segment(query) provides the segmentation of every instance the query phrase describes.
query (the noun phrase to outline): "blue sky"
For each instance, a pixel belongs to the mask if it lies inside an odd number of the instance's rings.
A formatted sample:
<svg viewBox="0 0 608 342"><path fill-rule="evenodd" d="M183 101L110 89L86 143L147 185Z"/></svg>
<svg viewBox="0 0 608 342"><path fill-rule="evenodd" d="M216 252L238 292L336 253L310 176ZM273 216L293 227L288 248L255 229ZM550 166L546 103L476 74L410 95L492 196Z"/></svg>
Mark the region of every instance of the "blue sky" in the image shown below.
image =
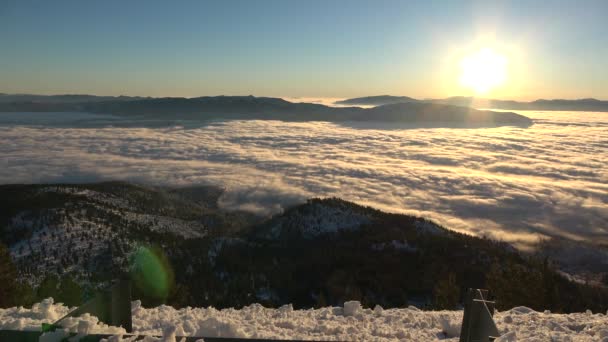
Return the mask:
<svg viewBox="0 0 608 342"><path fill-rule="evenodd" d="M462 55L481 47L489 46L506 55L510 64L508 82L490 96L521 99L552 98L608 97L608 1L419 1L230 1L52 1L0 0L0 93L87 93L111 95L188 96L228 94L300 97L346 97L376 94L394 94L418 97L438 97L467 94L467 90L459 88L456 81L458 60Z"/></svg>

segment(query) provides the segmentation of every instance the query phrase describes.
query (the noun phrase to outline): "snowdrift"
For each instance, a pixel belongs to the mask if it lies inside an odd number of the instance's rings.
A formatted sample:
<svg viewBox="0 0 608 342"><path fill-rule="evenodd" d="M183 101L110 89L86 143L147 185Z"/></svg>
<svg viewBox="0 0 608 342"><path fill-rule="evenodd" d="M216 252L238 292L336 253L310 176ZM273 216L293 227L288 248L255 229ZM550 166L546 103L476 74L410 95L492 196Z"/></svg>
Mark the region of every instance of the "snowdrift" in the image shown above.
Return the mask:
<svg viewBox="0 0 608 342"><path fill-rule="evenodd" d="M372 309L362 307L358 301L346 302L343 307L327 307L319 309L295 310L289 304L274 310L255 303L242 309L186 308L178 310L168 306L144 308L139 301L133 301L132 308L134 333L161 336L165 338L147 340L175 341L175 336L232 337L279 339L328 340L386 341L404 340L415 341L432 341L437 340L458 341L463 311L423 311L413 307L394 309L384 309L378 306ZM608 314L594 314L590 312L567 314L553 314L549 312L537 312L525 307L517 307L508 311L496 313L494 318L502 335L496 342L515 341L608 341ZM28 308L16 307L0 310L0 329L23 330L39 330L42 322L51 322L68 313L71 309L49 298ZM62 323L66 331L82 334L105 333L119 335L126 333L124 329L105 325L92 316L84 315L78 318L69 318ZM57 331L52 335L42 336L50 340L62 336L63 331Z"/></svg>

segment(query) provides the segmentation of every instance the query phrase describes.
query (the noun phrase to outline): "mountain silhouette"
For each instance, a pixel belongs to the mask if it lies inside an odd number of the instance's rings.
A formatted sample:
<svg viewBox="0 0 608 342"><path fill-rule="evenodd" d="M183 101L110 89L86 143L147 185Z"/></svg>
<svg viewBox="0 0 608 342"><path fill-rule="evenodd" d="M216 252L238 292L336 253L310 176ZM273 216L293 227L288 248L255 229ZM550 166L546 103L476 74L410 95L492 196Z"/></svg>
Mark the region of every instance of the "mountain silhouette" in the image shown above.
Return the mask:
<svg viewBox="0 0 608 342"><path fill-rule="evenodd" d="M495 112L484 110L479 110L446 104L418 102L406 102L379 106L372 108L348 107L334 107L310 103L294 103L278 98L246 96L216 96L212 97L182 98L119 98L94 100L87 97L85 101L60 101L54 97L49 101L26 101L0 102L0 112L83 112L149 119L210 120L232 119L245 120L319 121L340 122L395 122L411 124L432 124L432 126L471 126L475 127L505 125L529 126L533 123L529 118L515 113Z"/></svg>
<svg viewBox="0 0 608 342"><path fill-rule="evenodd" d="M469 107L514 110L550 110L573 111L599 111L604 112L608 111L608 101L604 101L592 98L570 100L564 99L551 99L553 100L540 99L528 102L524 102L509 100L490 99L460 96L456 96L440 99L427 99L419 100L405 96L397 96L384 95L380 96L373 96L353 98L335 102L335 104L344 105L353 105L374 106L398 103L411 102L420 102L451 105Z"/></svg>
<svg viewBox="0 0 608 342"><path fill-rule="evenodd" d="M380 96L371 96L355 98L338 101L335 102L335 104L342 105L380 105L397 103L408 102L414 102L419 101L413 98L405 96L378 95Z"/></svg>

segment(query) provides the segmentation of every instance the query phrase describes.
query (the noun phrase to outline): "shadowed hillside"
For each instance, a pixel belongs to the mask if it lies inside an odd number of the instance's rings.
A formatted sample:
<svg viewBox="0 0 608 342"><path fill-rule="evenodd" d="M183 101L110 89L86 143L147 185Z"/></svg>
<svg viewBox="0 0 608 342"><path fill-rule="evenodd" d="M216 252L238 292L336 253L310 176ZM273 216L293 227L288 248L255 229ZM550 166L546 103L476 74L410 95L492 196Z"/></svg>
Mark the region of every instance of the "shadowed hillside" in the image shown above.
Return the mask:
<svg viewBox="0 0 608 342"><path fill-rule="evenodd" d="M125 272L133 272L132 260L143 248L167 259L172 289L162 298L149 295L142 288L135 288L135 296L148 305L164 302L177 306L239 307L257 302L274 307L289 303L301 308L337 305L349 300L359 300L367 306L402 307L411 304L426 308L456 308L467 287L491 288L498 299L498 308L525 305L539 310L580 311L589 308L602 313L608 303L608 288L572 282L558 273L549 260L520 254L508 244L456 233L422 218L406 215L388 213L335 198L310 200L267 219L240 212L226 212L216 206L221 191L214 187L160 188L114 182L76 185L0 185L0 228L3 244L8 246L14 266L20 286L9 287L11 292L20 289L11 305L22 304L46 296L61 298L64 294L53 292L65 286L87 293Z"/></svg>

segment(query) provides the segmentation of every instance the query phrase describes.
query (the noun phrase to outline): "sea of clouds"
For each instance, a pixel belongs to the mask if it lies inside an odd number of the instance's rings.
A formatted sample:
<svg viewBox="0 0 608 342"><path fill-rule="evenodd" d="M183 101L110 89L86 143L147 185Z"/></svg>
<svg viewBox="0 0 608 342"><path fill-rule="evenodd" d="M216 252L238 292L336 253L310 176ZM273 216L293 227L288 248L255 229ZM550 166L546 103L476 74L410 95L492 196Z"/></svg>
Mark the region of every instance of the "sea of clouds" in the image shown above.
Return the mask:
<svg viewBox="0 0 608 342"><path fill-rule="evenodd" d="M311 197L335 196L388 211L414 214L432 219L452 229L509 241L523 246L535 242L539 236L560 236L608 243L608 113L570 112L520 112L534 119L534 125L528 128L508 127L468 129L433 128L419 129L390 126L312 122L253 121L172 122L141 125L108 116L81 114L50 114L0 113L0 183L81 182L116 179L170 185L215 184L227 188L219 203L224 207L270 214Z"/></svg>

